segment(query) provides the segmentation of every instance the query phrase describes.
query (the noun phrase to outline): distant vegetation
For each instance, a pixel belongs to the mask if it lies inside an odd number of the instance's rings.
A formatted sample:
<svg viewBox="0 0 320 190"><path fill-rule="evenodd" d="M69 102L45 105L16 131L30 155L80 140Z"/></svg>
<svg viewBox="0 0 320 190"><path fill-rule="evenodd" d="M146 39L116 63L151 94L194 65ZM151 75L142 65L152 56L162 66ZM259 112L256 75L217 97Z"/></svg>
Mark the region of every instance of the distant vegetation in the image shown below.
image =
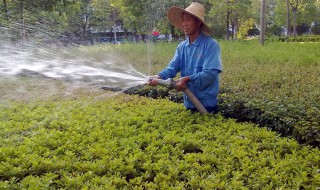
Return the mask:
<svg viewBox="0 0 320 190"><path fill-rule="evenodd" d="M94 0L90 1L86 0L45 0L41 1L27 0L20 1L2 0L0 3L0 37L9 39L17 43L24 43L36 39L48 43L55 43L60 42L65 43L90 44L94 42L107 42L128 41L147 40L150 36L153 30L157 30L161 34L166 35L171 34L176 40L184 35L169 23L166 15L168 8L172 6L186 7L193 1L189 0L160 0L156 1L150 0ZM206 21L214 31L214 38L237 39L243 39L259 35L260 15L260 1L254 0L240 0L236 1L232 0L223 1L217 0L197 0L206 6ZM267 0L266 34L268 37L277 36L288 36L307 35L312 34L316 35L320 33L320 2L316 0L303 1L297 0Z"/></svg>

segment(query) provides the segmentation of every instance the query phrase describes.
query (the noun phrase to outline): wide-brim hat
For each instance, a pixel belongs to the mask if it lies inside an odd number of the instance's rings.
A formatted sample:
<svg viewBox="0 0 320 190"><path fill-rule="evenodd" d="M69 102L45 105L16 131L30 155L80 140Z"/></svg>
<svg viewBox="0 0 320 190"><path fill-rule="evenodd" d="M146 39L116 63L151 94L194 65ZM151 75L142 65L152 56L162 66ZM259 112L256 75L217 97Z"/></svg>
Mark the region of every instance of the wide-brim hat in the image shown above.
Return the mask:
<svg viewBox="0 0 320 190"><path fill-rule="evenodd" d="M205 14L205 9L203 5L199 3L195 2L192 2L188 7L184 9L179 7L174 6L168 9L168 18L169 20L173 25L181 30L183 30L182 21L182 15L183 13L187 13L192 15L198 19L199 21L203 23L202 28L201 26L201 31L207 35L209 35L213 34L213 32L210 27L206 24L204 20Z"/></svg>

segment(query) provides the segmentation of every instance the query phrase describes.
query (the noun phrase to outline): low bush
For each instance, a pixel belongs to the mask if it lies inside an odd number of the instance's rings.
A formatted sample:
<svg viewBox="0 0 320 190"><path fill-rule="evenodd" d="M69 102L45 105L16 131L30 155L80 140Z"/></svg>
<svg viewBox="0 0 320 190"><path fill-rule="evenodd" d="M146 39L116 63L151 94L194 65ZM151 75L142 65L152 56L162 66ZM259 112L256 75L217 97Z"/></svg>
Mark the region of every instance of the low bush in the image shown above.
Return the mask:
<svg viewBox="0 0 320 190"><path fill-rule="evenodd" d="M219 94L221 114L227 117L235 118L239 121L248 121L256 123L260 126L269 128L278 132L284 136L292 136L298 140L298 142L318 147L320 146L320 141L319 137L320 131L320 93L319 89L320 79L317 74L320 72L319 62L320 52L320 46L316 43L295 43L269 42L263 47L256 41L231 42L221 41L222 56L223 64L223 71L221 75L221 93ZM151 74L157 73L160 69L165 67L171 57L167 55L171 49L171 55L173 55L175 44L162 44L152 47L156 50L150 55L155 55L151 62L156 63L149 68L153 68ZM144 92L141 95L150 97L165 96L175 101L182 101L180 94L174 95L174 92L168 92L162 89L148 88L142 88ZM140 90L135 90L138 95ZM166 49L167 45L171 48ZM161 55L164 55L161 60Z"/></svg>
<svg viewBox="0 0 320 190"><path fill-rule="evenodd" d="M278 40L276 41L287 42L320 42L320 36L318 35L306 35L308 36L304 36L288 37L290 38L286 37L274 38L268 39L272 41Z"/></svg>
<svg viewBox="0 0 320 190"><path fill-rule="evenodd" d="M263 128L258 128L252 124L240 124L231 119L226 119L218 115L206 115L194 114L185 110L181 104L177 104L164 99L157 100L135 96L120 95L97 99L97 95L86 95L82 97L75 97L71 99L59 99L42 101L18 102L0 106L0 189L7 189L258 189L262 188L271 189L315 189L320 186L320 154L319 150L300 145L292 139L280 137L275 133Z"/></svg>

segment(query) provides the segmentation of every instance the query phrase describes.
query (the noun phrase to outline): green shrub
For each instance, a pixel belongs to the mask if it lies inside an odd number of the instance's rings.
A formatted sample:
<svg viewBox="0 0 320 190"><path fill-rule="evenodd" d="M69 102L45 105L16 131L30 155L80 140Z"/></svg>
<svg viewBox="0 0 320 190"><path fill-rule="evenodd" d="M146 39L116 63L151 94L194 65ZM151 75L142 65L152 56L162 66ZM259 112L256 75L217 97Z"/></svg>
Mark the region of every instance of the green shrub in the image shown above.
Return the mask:
<svg viewBox="0 0 320 190"><path fill-rule="evenodd" d="M311 32L315 35L320 35L320 23L319 22L315 22L314 26L311 28Z"/></svg>
<svg viewBox="0 0 320 190"><path fill-rule="evenodd" d="M314 146L319 148L320 142L318 136L320 129L319 123L320 119L319 85L320 81L318 76L319 68L320 46L316 43L289 43L269 42L263 47L256 41L231 42L221 41L222 57L224 70L221 76L220 111L224 116L234 118L240 121L250 121L279 132L282 136L292 136L300 142ZM182 102L181 94L175 94L174 91L169 92L164 89L147 88L142 88L143 95L155 98L166 96L170 99L178 102ZM156 69L151 71L153 75L161 68L165 67L170 58L166 49L163 57L157 55L153 58L157 61ZM162 46L154 46L156 54L161 53L162 49L169 45L173 55L175 44L162 44ZM139 95L139 90L135 90Z"/></svg>
<svg viewBox="0 0 320 190"><path fill-rule="evenodd" d="M0 107L1 126L0 139L0 189L7 189L257 189L261 188L276 189L314 189L320 186L320 175L318 170L320 161L320 150L300 145L292 139L278 137L275 133L263 128L258 128L252 124L240 124L230 119L226 119L218 115L206 115L194 114L185 110L181 104L177 104L164 99L158 100L134 96L117 95L93 100L96 95L87 95L69 100L60 100L23 103L17 103Z"/></svg>
<svg viewBox="0 0 320 190"><path fill-rule="evenodd" d="M291 37L287 38L289 37L272 38L273 42L276 38L278 40L276 41L285 42L320 42L320 36L313 35L310 35L306 36L301 36Z"/></svg>

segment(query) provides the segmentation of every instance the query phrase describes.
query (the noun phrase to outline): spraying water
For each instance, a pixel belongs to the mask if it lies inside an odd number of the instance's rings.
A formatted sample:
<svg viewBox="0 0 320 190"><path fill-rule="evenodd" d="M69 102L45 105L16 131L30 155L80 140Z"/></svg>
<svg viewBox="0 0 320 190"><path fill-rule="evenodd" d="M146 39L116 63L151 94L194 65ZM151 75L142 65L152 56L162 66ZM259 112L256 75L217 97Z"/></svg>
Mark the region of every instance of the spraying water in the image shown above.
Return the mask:
<svg viewBox="0 0 320 190"><path fill-rule="evenodd" d="M68 84L67 89L82 87L93 89L100 89L103 87L127 89L133 87L143 84L147 81L147 76L133 68L131 64L124 62L115 54L109 50L115 47L111 45L98 45L90 47L81 46L79 47L70 47L50 45L51 46L44 46L37 43L29 43L22 46L18 44L13 44L3 39L0 34L0 106L8 107L11 103L6 100L16 99L23 100L41 99L43 93L45 98L56 95L61 88L57 85L55 81L61 81ZM24 137L28 135L35 135L34 130L42 126L46 123L59 118L55 110L52 115L25 130L21 131L20 136L16 140L21 142ZM103 98L110 97L118 93L104 93L96 97L82 106L83 107L87 106ZM9 136L14 133L1 132L0 137ZM67 112L75 107L71 106L61 110L60 112ZM25 81L26 78L29 82L15 82L18 81ZM27 93L31 88L32 93ZM70 94L63 89L64 93ZM1 92L4 88L6 92ZM57 107L57 112L61 109Z"/></svg>
<svg viewBox="0 0 320 190"><path fill-rule="evenodd" d="M70 84L67 88L88 87L96 89L100 89L103 87L126 89L143 84L147 81L147 76L134 68L130 63L123 61L119 55L115 54L111 50L116 46L112 45L79 46L67 46L57 43L47 43L61 35L58 28L57 31L52 24L48 25L44 24L28 25L24 23L11 23L7 25L0 24L0 106L10 106L10 101L7 102L6 99L12 100L11 95L24 97L38 99L43 94L56 95L56 91L61 91L60 86L54 81L60 81ZM59 108L53 111L52 115L46 118L32 126L20 132L20 137L15 139L22 143L23 138L28 135L35 135L35 129L49 123L53 120L59 119L59 114L55 112L67 112L75 107L71 106L63 109ZM110 93L104 93L82 105L82 107L88 106L101 98L109 97ZM9 136L13 134L4 131L0 133L0 137ZM27 94L30 89L36 93ZM28 30L28 40L24 32ZM45 20L41 19L41 24ZM6 92L1 92L4 88Z"/></svg>
<svg viewBox="0 0 320 190"><path fill-rule="evenodd" d="M122 62L116 55L112 55L108 50L113 47L103 45L91 47L41 47L32 45L21 47L1 43L0 48L0 77L38 76L53 79L58 79L82 87L92 87L99 88L104 87L126 89L146 83L147 76L133 68L130 64Z"/></svg>
<svg viewBox="0 0 320 190"><path fill-rule="evenodd" d="M25 49L9 46L1 47L0 54L0 76L4 76L8 77L30 75L39 75L50 78L64 80L73 83L89 85L96 85L112 87L113 88L118 87L124 89L136 86L145 83L147 77L133 68L130 64L121 62L118 58L107 53L102 47L98 48L64 48L60 49L56 48L48 49L50 48L29 47Z"/></svg>
<svg viewBox="0 0 320 190"><path fill-rule="evenodd" d="M103 44L91 46L75 46L68 44L63 44L65 40L73 41L66 36L63 36L59 30L56 25L48 25L42 22L38 22L21 26L21 23L10 22L8 25L0 25L0 90L5 88L7 92L0 92L0 98L3 103L4 97L20 93L23 96L28 89L37 90L37 89L26 87L25 83L21 82L21 78L28 78L37 79L34 85L51 86L51 91L59 90L49 81L64 81L68 86L67 88L89 87L95 89L127 89L144 84L147 80L147 76L134 68L129 62L122 59L122 55L117 54L112 50L117 46L112 44ZM10 89L5 87L1 88L2 84L14 83L13 80L18 81L18 87L14 86L15 90ZM23 27L29 34L22 38ZM59 38L62 35L62 40ZM48 92L46 87L45 91Z"/></svg>

